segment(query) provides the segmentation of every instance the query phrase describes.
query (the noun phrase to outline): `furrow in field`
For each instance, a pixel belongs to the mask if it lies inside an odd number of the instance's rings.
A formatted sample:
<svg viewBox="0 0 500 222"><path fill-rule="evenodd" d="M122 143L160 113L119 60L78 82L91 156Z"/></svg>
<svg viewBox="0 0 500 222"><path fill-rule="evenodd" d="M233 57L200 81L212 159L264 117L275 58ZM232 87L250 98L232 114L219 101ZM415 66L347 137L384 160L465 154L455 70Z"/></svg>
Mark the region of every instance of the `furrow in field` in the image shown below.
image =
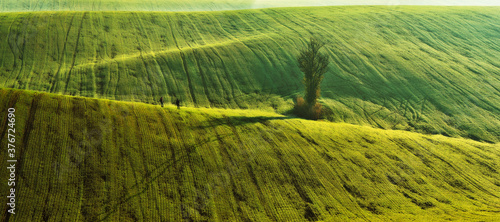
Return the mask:
<svg viewBox="0 0 500 222"><path fill-rule="evenodd" d="M76 15L76 13L74 13L71 18L66 34L65 39L63 43L63 47L61 53L57 55L61 56L59 58L58 64L59 62L59 66L56 72L52 81L51 82L50 92L57 92L58 89L57 88L59 84L59 77L61 69L64 63L64 59L65 59L64 55L66 51L66 46L68 42L68 37L69 37L73 22Z"/></svg>
<svg viewBox="0 0 500 222"><path fill-rule="evenodd" d="M121 55L117 58L113 59L98 59L93 62L76 65L74 68L83 69L87 69L99 65L104 65L115 62L122 62L120 63L137 60L141 57L165 56L169 54L175 54L181 51L188 51L209 48L207 49L214 48L223 47L227 45L233 45L242 42L255 42L266 38L268 35L261 34L263 35L258 35L246 37L235 37L234 39L220 42L204 44L205 45L199 45L184 47L180 47L176 49L159 50L148 52L129 54L125 54ZM66 70L63 70L64 73Z"/></svg>
<svg viewBox="0 0 500 222"><path fill-rule="evenodd" d="M498 209L498 172L492 171L498 163L498 144L481 143L469 140L425 135L402 131L373 129L368 127L303 120L254 110L204 109L168 106L164 108L145 104L99 100L46 94L39 98L35 116L30 121L33 129L40 129L29 134L29 141L41 141L26 144L26 161L24 176L19 199L30 197L33 202L49 200L54 209L76 209L82 204L81 220L96 218L100 220L160 220L159 211L166 220L218 220L224 218L231 220L328 220L332 218L346 220L361 218L368 220L421 220L431 217L439 221L464 218L486 220L494 218ZM51 152L65 146L66 142L53 139L62 133L78 147L80 141L90 137L83 147L92 147L92 152L73 156L73 161L84 160L81 165L76 165L63 179L36 183L46 176L54 174L55 168L40 166ZM16 105L20 111L32 105L21 101L33 92L23 91ZM43 208L33 205L19 209L39 213L29 218L43 217ZM80 181L84 201L78 201L78 193L72 194ZM50 185L53 192L47 195L31 195L37 190L46 192ZM71 219L79 214L77 210L66 211ZM0 91L2 97L15 95L5 89ZM69 122L68 129L59 131L59 124ZM53 201L62 196L68 196L68 202ZM67 99L72 107L58 102L60 98ZM64 121L41 121L61 117ZM45 213L49 220L56 218L54 214ZM46 149L35 149L41 144L45 145ZM66 158L55 158L56 164ZM30 189L35 183L38 189Z"/></svg>
<svg viewBox="0 0 500 222"><path fill-rule="evenodd" d="M154 103L161 94L169 101L178 96L187 106L216 106L232 108L248 108L262 103L262 108L284 110L293 105L291 99L302 93L301 73L296 65L295 56L312 33L328 42L325 51L332 57L330 69L325 76L322 92L325 107L332 108L331 120L357 123L370 123L371 125L463 136L491 141L499 141L495 129L500 120L495 117L500 108L494 99L498 92L495 82L498 71L496 57L498 46L490 43L495 40L497 29L493 22L498 16L490 8L404 7L394 8L386 7L319 7L312 8L276 9L212 12L181 13L139 12L89 12L83 23L71 16L81 17L80 12L68 12L4 13L13 30L7 30L9 24L2 26L9 37L3 44L2 79L9 80L2 86L47 91L68 94ZM414 106L423 98L428 98L428 106L423 110ZM394 102L408 100L409 107L398 110ZM36 39L50 38L54 41L26 41L33 34ZM78 47L78 53L71 52L74 47ZM419 121L411 120L418 115ZM469 116L466 121L460 116ZM365 115L377 110L373 115Z"/></svg>
<svg viewBox="0 0 500 222"><path fill-rule="evenodd" d="M72 72L75 64L76 56L78 53L79 49L78 49L80 37L81 35L81 30L82 30L85 19L85 17L87 13L82 13L82 17L79 19L81 19L77 34L76 39L75 46L73 50L72 59L71 64L68 71L67 72L67 77L65 82L65 88L64 92L67 92L69 83L72 76L72 75L76 76L76 74ZM81 82L83 81L78 81Z"/></svg>

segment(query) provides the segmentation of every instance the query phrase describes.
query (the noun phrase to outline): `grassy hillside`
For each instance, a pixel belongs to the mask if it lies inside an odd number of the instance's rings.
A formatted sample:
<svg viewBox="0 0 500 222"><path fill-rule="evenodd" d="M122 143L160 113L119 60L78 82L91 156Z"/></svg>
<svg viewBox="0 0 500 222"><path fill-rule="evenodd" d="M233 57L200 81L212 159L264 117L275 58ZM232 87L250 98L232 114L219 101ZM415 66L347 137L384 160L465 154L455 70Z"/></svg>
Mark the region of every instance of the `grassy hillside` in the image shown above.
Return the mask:
<svg viewBox="0 0 500 222"><path fill-rule="evenodd" d="M0 0L0 12L43 11L202 11L225 10L248 9L276 7L321 6L344 5L443 5L469 5L498 6L499 4L489 0L481 0L477 1L467 0L456 0L452 2L441 2L429 0L409 0L399 1L377 0L200 0L192 1L170 0L84 0L45 0L41 1L35 0Z"/></svg>
<svg viewBox="0 0 500 222"><path fill-rule="evenodd" d="M338 4L353 4L353 0L286 0L200 0L192 1L170 0L90 0L85 1L81 0L46 0L42 1L28 0L2 0L0 3L0 12L43 11L202 11L225 10L246 9L276 7L305 6L322 6ZM376 4L380 4L379 0Z"/></svg>
<svg viewBox="0 0 500 222"><path fill-rule="evenodd" d="M319 220L330 221L363 220L378 221L427 220L492 221L500 215L500 146L468 140L426 135L403 131L384 130L347 124L301 120L261 111L183 108L179 110L172 106L164 108L146 104L63 96L38 92L0 89L0 116L6 116L7 108L16 107L17 185L17 212L9 221L107 221L199 221L208 220L235 221L296 221ZM2 118L0 146L6 147L6 118ZM6 149L0 149L0 161L6 162ZM2 221L6 221L6 204L0 209ZM7 193L6 183L0 185L1 193ZM0 178L8 178L7 171L1 170Z"/></svg>
<svg viewBox="0 0 500 222"><path fill-rule="evenodd" d="M244 108L260 108L283 113L293 105L291 98L303 92L301 84L302 75L296 66L295 57L307 38L313 35L329 42L327 49L333 60L323 84L322 94L324 106L332 110L327 115L328 120L374 126L387 129L405 129L498 142L500 137L500 31L498 7L322 7L318 8L291 8L214 12L60 12L0 13L0 86L82 96L153 103L163 96L169 101L179 98L185 106Z"/></svg>
<svg viewBox="0 0 500 222"><path fill-rule="evenodd" d="M91 1L77 0L47 0L43 1L25 0L2 0L0 3L0 11L8 12L9 11L94 11L199 11L222 10L229 10L251 8L254 1L246 0L237 0L233 1L227 0L203 0L191 1L169 0L98 0Z"/></svg>

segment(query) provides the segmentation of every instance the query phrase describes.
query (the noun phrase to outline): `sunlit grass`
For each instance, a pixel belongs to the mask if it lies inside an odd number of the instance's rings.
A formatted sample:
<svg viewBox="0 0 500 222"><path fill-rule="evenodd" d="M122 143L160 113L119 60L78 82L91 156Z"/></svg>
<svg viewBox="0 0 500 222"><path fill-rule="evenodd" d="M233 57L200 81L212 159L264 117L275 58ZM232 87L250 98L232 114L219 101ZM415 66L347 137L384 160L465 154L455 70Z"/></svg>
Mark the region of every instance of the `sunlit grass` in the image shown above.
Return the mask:
<svg viewBox="0 0 500 222"><path fill-rule="evenodd" d="M17 148L19 177L17 191L18 210L15 215L16 220L95 221L101 220L114 221L198 221L207 220L230 221L241 220L264 221L320 220L329 221L361 220L382 221L432 220L491 221L498 218L500 189L500 146L463 139L425 135L400 130L386 130L348 124L305 120L257 110L199 108L151 105L140 103L63 96L40 92L0 89L0 115L5 116L8 107L16 107ZM1 162L7 160L6 149L0 149ZM8 187L2 182L1 191L6 193ZM0 178L7 178L6 171L0 171ZM0 146L6 145L6 140L1 140Z"/></svg>
<svg viewBox="0 0 500 222"><path fill-rule="evenodd" d="M0 41L0 86L98 98L156 103L162 95L169 103L179 98L184 106L257 109L286 113L292 107L295 96L303 93L302 76L296 65L295 57L311 34L327 42L326 51L333 59L322 86L323 107L331 110L325 118L335 122L344 122L390 129L398 129L459 137L465 137L483 141L498 142L500 137L500 80L498 74L500 70L500 32L498 7L315 7L208 12L70 12L0 13L0 35L4 41Z"/></svg>

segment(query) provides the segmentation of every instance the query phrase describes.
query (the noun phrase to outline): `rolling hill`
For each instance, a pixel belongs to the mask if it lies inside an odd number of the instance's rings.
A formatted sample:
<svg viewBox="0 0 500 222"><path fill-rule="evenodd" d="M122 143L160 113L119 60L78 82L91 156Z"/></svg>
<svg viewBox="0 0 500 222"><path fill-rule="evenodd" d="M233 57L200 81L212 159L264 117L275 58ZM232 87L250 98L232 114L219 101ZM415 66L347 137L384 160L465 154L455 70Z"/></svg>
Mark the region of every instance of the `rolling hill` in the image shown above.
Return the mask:
<svg viewBox="0 0 500 222"><path fill-rule="evenodd" d="M192 1L170 0L92 0L88 1L76 0L45 0L41 1L25 0L2 0L0 3L0 12L48 11L210 11L229 10L280 7L315 6L342 5L363 4L363 0L202 0ZM383 0L372 0L369 4L388 4Z"/></svg>
<svg viewBox="0 0 500 222"><path fill-rule="evenodd" d="M293 99L304 91L301 82L302 75L296 66L295 57L311 35L328 42L326 51L333 59L322 86L323 106L326 110L325 118L334 122L345 122L387 129L400 129L493 142L500 141L500 27L499 7L382 7L345 6L340 7L283 8L213 12L31 12L0 13L0 87L27 89L70 95L150 103L156 103L161 95L169 102L179 97L184 106L256 109L286 113L293 105Z"/></svg>
<svg viewBox="0 0 500 222"><path fill-rule="evenodd" d="M2 0L0 3L0 12L42 11L208 11L227 10L248 9L278 7L294 7L317 6L350 5L390 5L394 7L401 5L432 5L465 6L469 5L478 6L498 6L500 5L492 0L465 0L443 1L421 0L355 0L200 0L192 1L170 0L89 0L85 1L81 0L44 0L40 1L30 0Z"/></svg>
<svg viewBox="0 0 500 222"><path fill-rule="evenodd" d="M400 130L384 130L350 124L309 121L257 110L190 108L161 107L146 104L67 96L24 90L0 89L0 116L7 116L7 108L16 108L17 168L17 215L5 214L7 205L2 204L1 221L129 221L317 221L398 221L415 220L450 221L493 221L498 218L500 210L500 146L466 139L444 137L440 135L424 135ZM7 129L7 120L2 118L0 133L4 139ZM0 160L6 163L7 149L0 149ZM1 193L7 193L7 183L1 183ZM1 170L0 177L7 178L8 171ZM0 146L7 147L7 140L0 140Z"/></svg>

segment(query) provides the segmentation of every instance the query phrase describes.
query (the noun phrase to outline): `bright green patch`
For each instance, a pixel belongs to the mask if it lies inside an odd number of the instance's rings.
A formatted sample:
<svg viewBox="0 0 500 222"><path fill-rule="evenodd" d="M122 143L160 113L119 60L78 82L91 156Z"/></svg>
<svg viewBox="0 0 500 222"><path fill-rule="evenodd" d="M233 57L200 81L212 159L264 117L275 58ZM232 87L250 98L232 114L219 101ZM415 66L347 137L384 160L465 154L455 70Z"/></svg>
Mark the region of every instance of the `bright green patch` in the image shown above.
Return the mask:
<svg viewBox="0 0 500 222"><path fill-rule="evenodd" d="M323 83L322 92L324 107L332 107L326 118L333 121L375 126L387 129L398 129L471 138L477 140L495 142L500 141L500 44L499 7L315 7L209 12L60 12L0 13L0 51L0 86L82 96L151 103L156 103L162 95L168 102L180 98L183 105L203 107L246 108L272 110L284 114L292 105L292 99L304 91L301 83L302 75L296 65L295 57L311 34L329 43L325 49L332 58L332 63Z"/></svg>
<svg viewBox="0 0 500 222"><path fill-rule="evenodd" d="M139 103L72 97L28 91L0 89L0 116L6 116L7 107L16 107L19 184L16 188L18 205L15 219L21 221L90 221L106 220L111 221L201 221L205 220L234 221L238 220L267 221L317 220L332 221L360 220L381 221L429 220L436 221L460 220L491 221L498 217L500 202L500 146L468 140L426 135L403 131L384 130L347 124L301 120L264 111L184 108L178 109L170 105L165 108ZM0 149L0 161L6 162L6 149ZM0 192L7 193L6 183L1 183ZM0 178L8 178L7 171L1 170ZM1 139L0 146L5 147L6 140ZM6 127L1 127L0 134L4 135ZM0 211L5 212L5 203Z"/></svg>

